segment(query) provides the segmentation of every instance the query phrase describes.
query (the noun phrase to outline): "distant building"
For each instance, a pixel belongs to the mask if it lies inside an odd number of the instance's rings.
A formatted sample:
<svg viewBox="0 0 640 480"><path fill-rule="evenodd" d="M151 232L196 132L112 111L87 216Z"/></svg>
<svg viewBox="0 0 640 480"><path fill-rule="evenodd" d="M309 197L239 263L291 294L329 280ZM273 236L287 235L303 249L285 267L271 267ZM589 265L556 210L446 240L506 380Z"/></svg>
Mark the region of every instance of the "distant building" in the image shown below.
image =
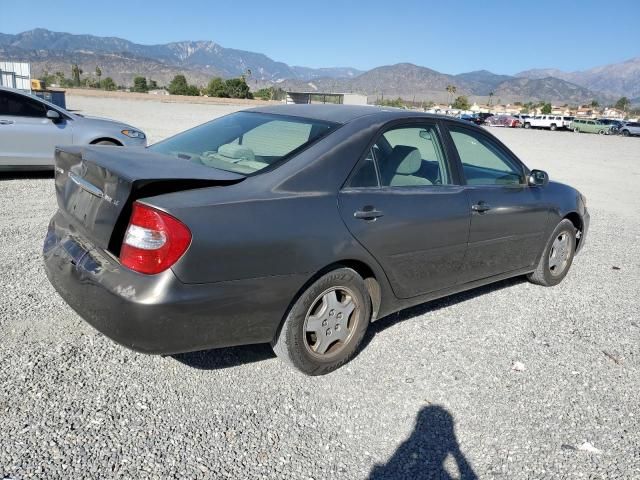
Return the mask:
<svg viewBox="0 0 640 480"><path fill-rule="evenodd" d="M621 110L614 108L605 108L602 113L602 117L610 119L619 119L621 120L625 118L625 112Z"/></svg>
<svg viewBox="0 0 640 480"><path fill-rule="evenodd" d="M350 93L344 93L322 92L317 91L309 92L298 92L288 91L286 94L286 98L285 103L292 104L328 103L354 105L368 105L367 96L365 95Z"/></svg>
<svg viewBox="0 0 640 480"><path fill-rule="evenodd" d="M31 90L31 77L30 64L28 63L14 62L0 62L0 86L8 87L30 92Z"/></svg>

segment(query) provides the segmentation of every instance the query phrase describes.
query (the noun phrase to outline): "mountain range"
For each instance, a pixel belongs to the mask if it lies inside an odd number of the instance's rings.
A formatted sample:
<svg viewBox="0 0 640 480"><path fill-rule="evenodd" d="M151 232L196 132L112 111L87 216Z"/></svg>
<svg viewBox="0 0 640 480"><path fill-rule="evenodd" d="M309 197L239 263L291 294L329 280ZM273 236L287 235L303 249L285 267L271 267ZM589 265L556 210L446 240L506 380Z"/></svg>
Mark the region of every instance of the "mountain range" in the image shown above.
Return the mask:
<svg viewBox="0 0 640 480"><path fill-rule="evenodd" d="M302 66L292 66L272 59L262 53L226 48L212 41L187 41L153 45L142 45L121 38L71 34L39 28L16 34L0 34L0 60L31 62L34 75L64 71L69 77L71 64L76 63L88 74L100 66L104 76L110 76L119 84L130 85L134 76L143 75L166 85L177 73L184 73L192 84L205 85L212 76L233 77L245 74L252 89L275 85L285 88L308 91L334 91L363 93L371 97L401 97L405 99L444 101L448 100L447 85L454 85L457 89L456 95L466 95L477 101L486 101L489 94L493 93L494 101L508 102L521 101L546 101L576 104L594 100L610 103L623 95L633 98L640 97L640 57L616 64L599 67L580 72L565 72L554 69L534 69L518 73L514 76L497 74L484 70L452 75L408 63L383 66L364 72L350 67L311 68Z"/></svg>

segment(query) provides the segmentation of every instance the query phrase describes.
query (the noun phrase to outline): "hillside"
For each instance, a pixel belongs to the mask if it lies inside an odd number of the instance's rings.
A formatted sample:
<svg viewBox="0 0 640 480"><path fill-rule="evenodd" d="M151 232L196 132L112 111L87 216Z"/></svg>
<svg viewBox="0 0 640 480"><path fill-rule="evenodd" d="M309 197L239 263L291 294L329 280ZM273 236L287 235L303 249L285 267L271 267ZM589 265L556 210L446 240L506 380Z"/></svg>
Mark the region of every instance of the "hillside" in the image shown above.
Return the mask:
<svg viewBox="0 0 640 480"><path fill-rule="evenodd" d="M537 69L521 72L518 76L500 75L484 70L452 75L409 63L381 66L364 72L348 67L313 68L302 66L291 66L260 53L224 47L212 41L187 41L153 45L142 45L118 37L103 37L55 32L40 28L13 35L0 33L0 59L31 62L34 76L61 71L70 76L71 63L77 63L88 76L100 65L104 77L110 76L120 85L131 85L134 77L140 75L150 77L165 86L177 73L183 73L192 84L205 85L212 76L233 77L245 74L252 89L275 85L285 88L297 90L351 92L363 93L371 97L401 97L418 101L430 100L442 103L451 99L445 88L453 84L457 90L456 95L467 95L473 101L485 102L490 92L503 102L538 100L567 103L584 103L595 99L610 103L622 90L631 98L640 96L640 57L618 64L595 68L587 71L569 73L551 69Z"/></svg>
<svg viewBox="0 0 640 480"><path fill-rule="evenodd" d="M589 89L606 93L610 95L619 96L626 96L631 98L640 96L640 56L620 63L605 65L581 71L567 72L556 69L536 69L520 72L515 76L533 79L551 76L566 80Z"/></svg>

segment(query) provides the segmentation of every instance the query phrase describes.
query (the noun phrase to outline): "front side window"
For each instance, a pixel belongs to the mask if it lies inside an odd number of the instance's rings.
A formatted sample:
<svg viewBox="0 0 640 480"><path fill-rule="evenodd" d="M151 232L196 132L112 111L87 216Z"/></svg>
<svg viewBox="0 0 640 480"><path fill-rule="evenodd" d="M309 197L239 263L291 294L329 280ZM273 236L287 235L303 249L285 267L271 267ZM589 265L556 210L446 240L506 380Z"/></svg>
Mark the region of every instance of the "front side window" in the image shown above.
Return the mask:
<svg viewBox="0 0 640 480"><path fill-rule="evenodd" d="M303 149L336 129L338 124L318 120L252 112L238 112L209 122L182 133L149 147L151 150L175 156L180 159L207 166L237 173L251 174L273 165Z"/></svg>
<svg viewBox="0 0 640 480"><path fill-rule="evenodd" d="M472 185L518 185L524 183L524 177L522 169L497 145L482 134L457 127L451 125L450 133L462 164L467 184Z"/></svg>
<svg viewBox="0 0 640 480"><path fill-rule="evenodd" d="M8 116L29 117L46 117L46 106L42 103L34 99L31 99L25 96L9 92L4 91L0 93L0 115Z"/></svg>
<svg viewBox="0 0 640 480"><path fill-rule="evenodd" d="M436 127L431 125L394 128L384 133L378 141L374 150L377 160L381 186L403 187L445 185L450 183L450 177L443 151L440 144Z"/></svg>

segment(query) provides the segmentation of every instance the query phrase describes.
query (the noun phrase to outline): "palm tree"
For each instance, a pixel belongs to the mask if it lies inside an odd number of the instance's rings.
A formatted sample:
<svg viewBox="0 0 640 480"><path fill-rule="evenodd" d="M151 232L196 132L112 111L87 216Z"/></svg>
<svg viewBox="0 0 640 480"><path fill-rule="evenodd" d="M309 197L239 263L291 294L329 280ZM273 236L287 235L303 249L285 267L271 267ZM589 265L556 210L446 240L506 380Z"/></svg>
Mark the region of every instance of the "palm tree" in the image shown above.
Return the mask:
<svg viewBox="0 0 640 480"><path fill-rule="evenodd" d="M456 86L452 85L447 85L446 90L448 93L448 103L451 104L454 96L457 90Z"/></svg>
<svg viewBox="0 0 640 480"><path fill-rule="evenodd" d="M493 105L492 104L492 97L494 96L494 92L490 92L489 95L489 106Z"/></svg>

